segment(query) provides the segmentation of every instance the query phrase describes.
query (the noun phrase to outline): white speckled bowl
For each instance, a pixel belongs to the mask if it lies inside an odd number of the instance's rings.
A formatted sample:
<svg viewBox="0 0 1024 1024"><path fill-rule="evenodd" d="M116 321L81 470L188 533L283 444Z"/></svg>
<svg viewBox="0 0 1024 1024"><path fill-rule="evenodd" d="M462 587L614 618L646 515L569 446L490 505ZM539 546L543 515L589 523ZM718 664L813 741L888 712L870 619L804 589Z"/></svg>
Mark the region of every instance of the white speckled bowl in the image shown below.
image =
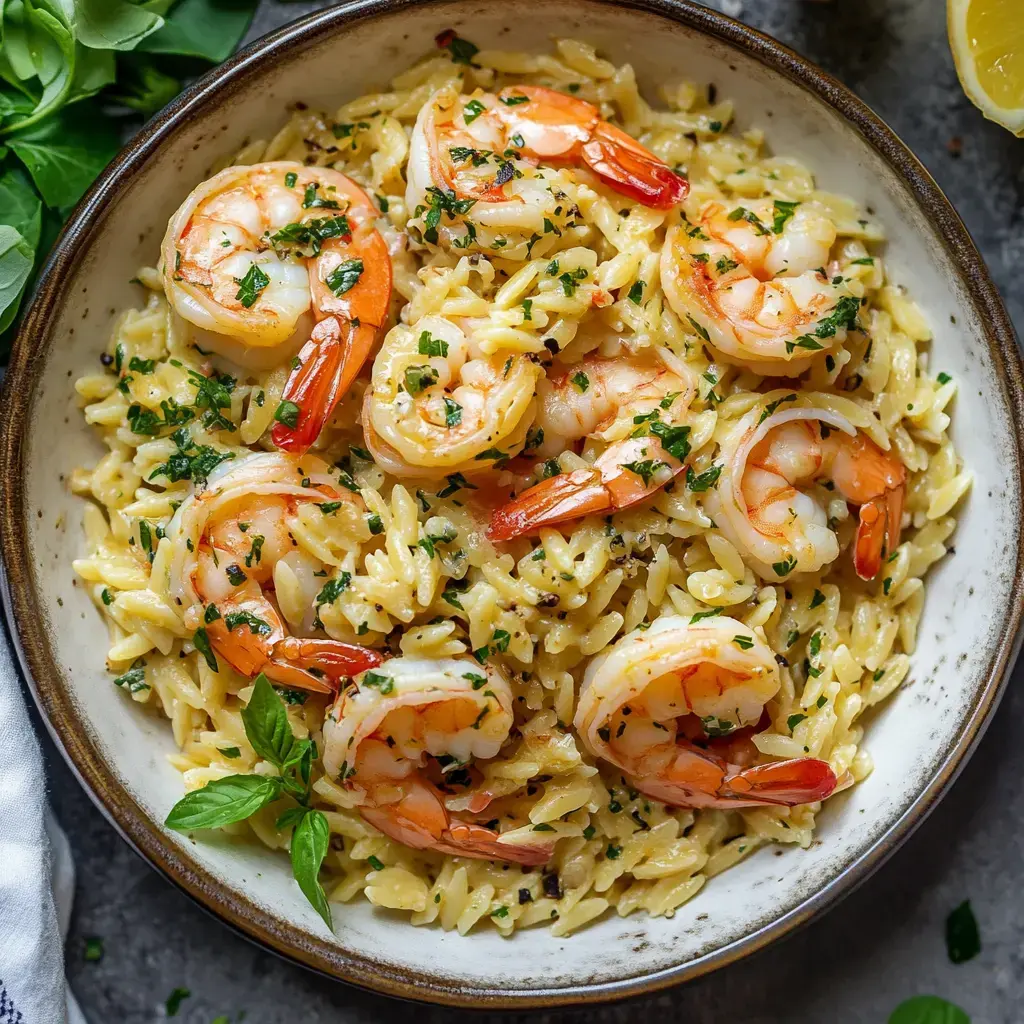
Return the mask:
<svg viewBox="0 0 1024 1024"><path fill-rule="evenodd" d="M843 87L772 40L693 3L664 0L470 0L408 3L366 0L317 13L254 45L200 81L166 109L108 169L79 207L53 253L17 343L7 381L0 446L3 555L10 575L5 605L41 710L83 783L122 834L163 873L232 925L268 947L325 973L387 993L461 1005L541 1005L618 997L671 984L735 960L812 917L866 877L911 831L944 792L977 741L996 703L1017 647L1021 610L1021 366L1008 318L964 228L928 174L886 127ZM868 780L828 804L811 850L762 851L718 878L671 919L607 917L566 941L537 928L505 940L487 928L468 936L416 928L363 902L335 908L336 934L330 935L292 882L287 858L220 836L193 843L159 824L181 792L180 776L164 760L174 745L167 724L126 701L103 670L107 631L74 578L70 561L82 552L81 503L68 493L67 474L100 455L100 447L76 411L72 380L95 368L115 311L138 301L130 280L139 264L153 262L166 219L213 162L252 136L268 136L295 99L330 107L379 85L432 46L434 35L453 26L483 47L544 48L553 34L589 39L614 60L632 62L644 87L679 76L716 83L720 95L736 100L739 126L763 126L775 151L802 159L827 187L874 209L888 232L887 267L925 308L935 333L933 362L960 382L952 436L977 478L956 534L956 554L934 567L909 683L870 723L866 740L877 767Z"/></svg>

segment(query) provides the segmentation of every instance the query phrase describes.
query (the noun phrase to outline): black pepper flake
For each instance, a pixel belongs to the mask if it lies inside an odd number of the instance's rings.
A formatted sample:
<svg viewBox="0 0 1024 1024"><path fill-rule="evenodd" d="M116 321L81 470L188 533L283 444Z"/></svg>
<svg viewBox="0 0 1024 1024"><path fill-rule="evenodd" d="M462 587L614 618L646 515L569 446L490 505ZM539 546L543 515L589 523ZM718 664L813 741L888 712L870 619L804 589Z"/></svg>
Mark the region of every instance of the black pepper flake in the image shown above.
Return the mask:
<svg viewBox="0 0 1024 1024"><path fill-rule="evenodd" d="M560 899L562 895L559 879L557 873L543 875L542 881L542 885L545 895L554 899Z"/></svg>
<svg viewBox="0 0 1024 1024"><path fill-rule="evenodd" d="M518 900L520 905L521 905L534 901L529 889L525 888L520 888L518 891Z"/></svg>

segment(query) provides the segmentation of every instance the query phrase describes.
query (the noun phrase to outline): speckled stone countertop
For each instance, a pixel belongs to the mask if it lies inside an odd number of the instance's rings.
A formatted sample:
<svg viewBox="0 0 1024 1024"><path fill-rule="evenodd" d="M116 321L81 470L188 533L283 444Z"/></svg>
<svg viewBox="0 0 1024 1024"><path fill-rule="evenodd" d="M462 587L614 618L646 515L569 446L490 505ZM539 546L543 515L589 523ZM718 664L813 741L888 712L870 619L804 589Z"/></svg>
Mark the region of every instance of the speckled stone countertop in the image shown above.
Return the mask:
<svg viewBox="0 0 1024 1024"><path fill-rule="evenodd" d="M660 1017L696 1024L884 1024L895 1005L914 993L934 993L952 999L969 1012L975 1024L1018 1024L1024 1020L1024 898L1020 884L1024 851L1024 673L1018 671L985 739L947 798L915 835L871 880L821 920L745 961L681 988L623 1005L533 1014L534 1019L626 1023ZM70 839L78 869L76 904L68 946L68 975L91 1024L143 1024L164 1019L164 1001L176 986L191 990L175 1019L183 1024L208 1024L222 1014L233 1022L244 1009L246 1024L358 1024L410 1012L398 1003L319 978L247 943L206 914L132 853L92 804L45 737L52 803ZM1024 328L1024 143L986 121L962 96L945 38L943 0L719 0L713 5L771 34L835 74L884 118L923 161L960 212L992 271L1020 334ZM980 924L982 954L959 967L947 961L943 924L950 909L969 897ZM321 5L263 0L251 38ZM422 1023L517 1019L515 1014L482 1015L425 1007L413 1011ZM84 960L85 939L102 936L106 954L99 963Z"/></svg>

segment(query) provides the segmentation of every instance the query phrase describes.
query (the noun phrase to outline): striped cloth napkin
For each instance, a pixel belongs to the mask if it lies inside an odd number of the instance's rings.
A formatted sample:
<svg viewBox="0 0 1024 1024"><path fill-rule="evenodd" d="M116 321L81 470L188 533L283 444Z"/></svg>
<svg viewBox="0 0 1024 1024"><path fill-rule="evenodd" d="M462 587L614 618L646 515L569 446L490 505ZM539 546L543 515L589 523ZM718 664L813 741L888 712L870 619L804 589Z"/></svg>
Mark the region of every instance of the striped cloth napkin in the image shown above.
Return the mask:
<svg viewBox="0 0 1024 1024"><path fill-rule="evenodd" d="M19 672L14 664L11 646L5 630L0 629L0 1024L86 1024L65 983L63 968L63 939L67 933L74 889L74 867L68 842L47 806L42 756L25 707Z"/></svg>

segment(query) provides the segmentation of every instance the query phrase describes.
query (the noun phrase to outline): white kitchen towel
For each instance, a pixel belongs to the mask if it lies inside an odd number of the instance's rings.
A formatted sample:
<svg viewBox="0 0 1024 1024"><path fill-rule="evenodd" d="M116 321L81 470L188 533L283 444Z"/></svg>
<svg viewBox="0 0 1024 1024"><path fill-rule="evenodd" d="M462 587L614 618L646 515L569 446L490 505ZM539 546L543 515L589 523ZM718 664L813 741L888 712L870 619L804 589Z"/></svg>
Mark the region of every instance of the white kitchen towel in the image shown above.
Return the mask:
<svg viewBox="0 0 1024 1024"><path fill-rule="evenodd" d="M86 1024L66 987L63 972L63 939L67 932L74 887L74 868L67 840L47 808L42 756L25 707L19 677L6 634L0 626L0 1024Z"/></svg>

